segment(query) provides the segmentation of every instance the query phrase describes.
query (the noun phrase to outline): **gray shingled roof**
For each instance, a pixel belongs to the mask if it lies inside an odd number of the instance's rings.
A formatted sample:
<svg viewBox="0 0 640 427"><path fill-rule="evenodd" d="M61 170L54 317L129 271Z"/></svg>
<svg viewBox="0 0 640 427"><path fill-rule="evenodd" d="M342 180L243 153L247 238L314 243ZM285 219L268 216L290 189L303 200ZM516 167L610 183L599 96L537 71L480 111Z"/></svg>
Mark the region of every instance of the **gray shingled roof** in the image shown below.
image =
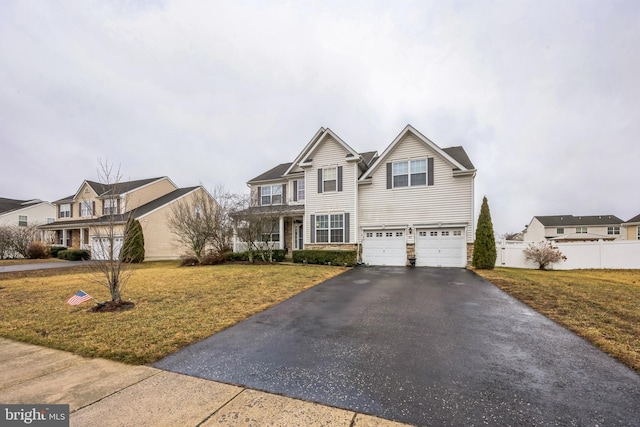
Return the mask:
<svg viewBox="0 0 640 427"><path fill-rule="evenodd" d="M292 162L287 163L283 163L265 172L250 180L249 183L253 182L275 180L280 179L287 170L292 164Z"/></svg>
<svg viewBox="0 0 640 427"><path fill-rule="evenodd" d="M640 214L636 216L625 222L628 223L633 223L640 222Z"/></svg>
<svg viewBox="0 0 640 427"><path fill-rule="evenodd" d="M619 225L624 222L614 215L583 216L563 215L558 215L554 216L535 216L536 219L545 226L553 227L574 226L607 225Z"/></svg>
<svg viewBox="0 0 640 427"><path fill-rule="evenodd" d="M145 204L124 214L116 215L113 219L114 223L124 222L128 217L138 218L148 213L173 201L199 187L195 186L193 187L188 187L175 190L167 194ZM61 221L48 224L38 227L44 229L56 229L64 226L65 228L69 226L75 225L97 223L103 223L108 221L112 218L108 215L93 219L81 219L74 221Z"/></svg>
<svg viewBox="0 0 640 427"><path fill-rule="evenodd" d="M0 214L9 212L27 207L33 204L42 203L42 201L36 199L30 200L20 200L5 198L0 198Z"/></svg>
<svg viewBox="0 0 640 427"><path fill-rule="evenodd" d="M378 151L368 151L370 152L359 153L360 155L363 159L367 166L367 168L372 164L374 159L377 152Z"/></svg>
<svg viewBox="0 0 640 427"><path fill-rule="evenodd" d="M475 169L467 154L462 146L454 146L456 147L443 148L443 151L453 158L459 163L463 166L468 169Z"/></svg>

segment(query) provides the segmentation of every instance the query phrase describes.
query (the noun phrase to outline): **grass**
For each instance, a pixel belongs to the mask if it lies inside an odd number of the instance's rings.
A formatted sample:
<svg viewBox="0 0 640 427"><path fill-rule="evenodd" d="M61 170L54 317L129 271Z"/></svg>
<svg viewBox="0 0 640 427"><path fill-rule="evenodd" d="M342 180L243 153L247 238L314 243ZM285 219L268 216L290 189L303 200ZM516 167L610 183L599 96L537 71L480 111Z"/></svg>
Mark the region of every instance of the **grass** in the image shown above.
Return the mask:
<svg viewBox="0 0 640 427"><path fill-rule="evenodd" d="M57 258L37 259L28 259L22 258L20 259L14 259L0 260L0 268L4 266L21 265L26 264L47 263L66 262Z"/></svg>
<svg viewBox="0 0 640 427"><path fill-rule="evenodd" d="M591 270L547 271L505 268L497 268L493 270L476 270L477 273L521 301L582 337L636 371L640 373L640 270Z"/></svg>
<svg viewBox="0 0 640 427"><path fill-rule="evenodd" d="M110 300L107 288L92 282L86 270L78 267L66 272L59 269L43 271L0 274L0 336L21 341L69 351L82 356L107 358L133 364L151 363L185 346L203 339L293 296L298 293L346 270L345 268L328 266L230 265L179 268L175 262L147 262L138 266L123 291L123 300L131 300L137 304L133 310L116 313L94 313L87 311L94 305L93 301ZM95 299L77 306L68 306L65 301L81 288Z"/></svg>

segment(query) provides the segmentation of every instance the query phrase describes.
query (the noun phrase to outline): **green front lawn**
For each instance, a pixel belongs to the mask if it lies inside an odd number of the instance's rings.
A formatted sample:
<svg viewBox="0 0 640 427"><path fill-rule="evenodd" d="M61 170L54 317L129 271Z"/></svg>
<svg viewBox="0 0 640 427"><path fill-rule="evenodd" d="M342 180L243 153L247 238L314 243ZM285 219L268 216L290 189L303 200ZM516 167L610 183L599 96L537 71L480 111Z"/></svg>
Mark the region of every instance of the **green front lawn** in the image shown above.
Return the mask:
<svg viewBox="0 0 640 427"><path fill-rule="evenodd" d="M132 278L123 291L123 300L132 300L136 304L133 310L115 313L94 313L87 311L98 301L110 300L108 289L92 282L90 273L60 271L42 271L16 274L6 273L0 274L0 336L72 352L86 357L103 357L133 364L151 363L185 346L203 339L293 296L300 292L347 270L341 267L303 265L226 265L203 267L178 267L176 262L148 262L137 266ZM81 288L95 299L76 306L68 306L65 301Z"/></svg>
<svg viewBox="0 0 640 427"><path fill-rule="evenodd" d="M640 373L640 270L589 270L547 271L506 268L497 268L493 270L476 270L476 273L490 281L511 295L553 320L576 333Z"/></svg>

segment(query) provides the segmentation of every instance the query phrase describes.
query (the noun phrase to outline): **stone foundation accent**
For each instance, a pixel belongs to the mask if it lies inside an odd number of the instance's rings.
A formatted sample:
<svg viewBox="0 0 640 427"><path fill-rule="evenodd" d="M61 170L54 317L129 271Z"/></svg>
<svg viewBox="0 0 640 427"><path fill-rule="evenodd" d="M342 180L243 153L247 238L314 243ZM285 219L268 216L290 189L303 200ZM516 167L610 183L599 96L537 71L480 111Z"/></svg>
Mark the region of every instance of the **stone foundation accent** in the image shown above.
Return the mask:
<svg viewBox="0 0 640 427"><path fill-rule="evenodd" d="M357 244L335 244L337 243L329 244L325 243L319 244L305 244L304 249L307 250L357 250Z"/></svg>
<svg viewBox="0 0 640 427"><path fill-rule="evenodd" d="M415 245L415 243L407 243L406 246L407 259L406 264L408 266L412 265L411 264L409 260L411 258L416 258Z"/></svg>
<svg viewBox="0 0 640 427"><path fill-rule="evenodd" d="M467 243L467 267L471 266L473 255L474 247L474 243Z"/></svg>

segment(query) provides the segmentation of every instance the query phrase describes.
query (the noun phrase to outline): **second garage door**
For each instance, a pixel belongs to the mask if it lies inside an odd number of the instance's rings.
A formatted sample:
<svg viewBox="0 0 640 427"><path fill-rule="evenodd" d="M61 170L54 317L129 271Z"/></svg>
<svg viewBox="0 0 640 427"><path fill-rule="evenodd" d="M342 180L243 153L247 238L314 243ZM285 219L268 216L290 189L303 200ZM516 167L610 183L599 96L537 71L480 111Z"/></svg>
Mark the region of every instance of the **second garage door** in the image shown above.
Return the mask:
<svg viewBox="0 0 640 427"><path fill-rule="evenodd" d="M372 231L365 231L363 243L363 262L370 265L405 266L407 261L405 234L403 230L374 230Z"/></svg>
<svg viewBox="0 0 640 427"><path fill-rule="evenodd" d="M447 267L466 267L466 246L464 229L459 228L453 229L419 230L416 237L416 266Z"/></svg>

